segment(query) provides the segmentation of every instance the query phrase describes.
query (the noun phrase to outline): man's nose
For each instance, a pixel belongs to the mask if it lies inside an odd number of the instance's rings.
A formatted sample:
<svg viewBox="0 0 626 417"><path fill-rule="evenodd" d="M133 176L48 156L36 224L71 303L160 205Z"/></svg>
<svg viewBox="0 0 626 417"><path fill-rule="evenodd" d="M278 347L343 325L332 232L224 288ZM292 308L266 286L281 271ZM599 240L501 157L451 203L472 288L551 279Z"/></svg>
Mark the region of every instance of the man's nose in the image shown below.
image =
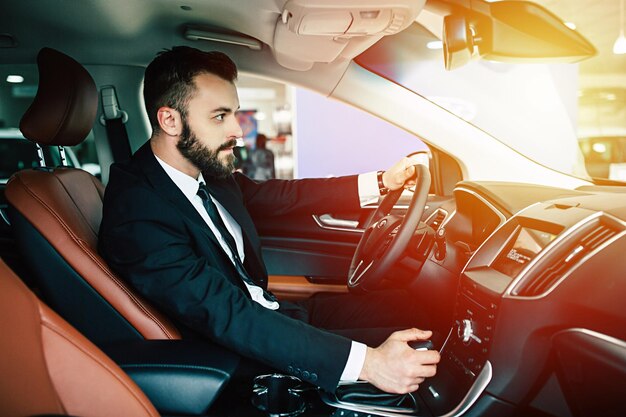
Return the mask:
<svg viewBox="0 0 626 417"><path fill-rule="evenodd" d="M243 131L236 117L233 116L229 127L229 137L232 137L239 138L243 136Z"/></svg>

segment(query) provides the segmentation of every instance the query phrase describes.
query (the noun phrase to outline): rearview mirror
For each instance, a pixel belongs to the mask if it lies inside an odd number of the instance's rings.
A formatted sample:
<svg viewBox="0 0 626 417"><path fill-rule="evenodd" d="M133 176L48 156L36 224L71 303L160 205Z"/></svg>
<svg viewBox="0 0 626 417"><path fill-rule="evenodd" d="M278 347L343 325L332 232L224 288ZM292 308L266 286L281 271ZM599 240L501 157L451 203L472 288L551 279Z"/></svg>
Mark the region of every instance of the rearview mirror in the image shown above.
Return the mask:
<svg viewBox="0 0 626 417"><path fill-rule="evenodd" d="M528 63L537 62L576 62L596 55L596 49L582 35L566 26L563 21L539 5L525 1L504 1L488 3L480 0L469 3L469 8L455 4L450 8L451 13L444 17L443 34L445 68L449 70L465 65L475 55L491 61Z"/></svg>
<svg viewBox="0 0 626 417"><path fill-rule="evenodd" d="M465 65L471 60L474 50L474 35L468 22L464 15L449 15L444 17L443 36L443 46L445 69L450 70Z"/></svg>

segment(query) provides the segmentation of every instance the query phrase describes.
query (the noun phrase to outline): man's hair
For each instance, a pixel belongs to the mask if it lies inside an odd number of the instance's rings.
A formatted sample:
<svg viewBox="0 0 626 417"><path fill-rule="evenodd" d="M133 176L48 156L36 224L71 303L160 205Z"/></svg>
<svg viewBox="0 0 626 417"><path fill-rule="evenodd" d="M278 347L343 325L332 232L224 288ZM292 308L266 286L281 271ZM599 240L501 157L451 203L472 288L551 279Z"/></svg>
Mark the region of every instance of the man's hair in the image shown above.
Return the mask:
<svg viewBox="0 0 626 417"><path fill-rule="evenodd" d="M160 129L157 117L158 108L165 106L170 107L178 111L182 117L186 117L188 104L195 91L194 77L201 74L213 74L229 82L234 82L237 78L237 68L235 64L226 54L216 51L206 52L186 46L177 46L169 50L160 51L145 70L144 85L144 102L153 131L157 133Z"/></svg>

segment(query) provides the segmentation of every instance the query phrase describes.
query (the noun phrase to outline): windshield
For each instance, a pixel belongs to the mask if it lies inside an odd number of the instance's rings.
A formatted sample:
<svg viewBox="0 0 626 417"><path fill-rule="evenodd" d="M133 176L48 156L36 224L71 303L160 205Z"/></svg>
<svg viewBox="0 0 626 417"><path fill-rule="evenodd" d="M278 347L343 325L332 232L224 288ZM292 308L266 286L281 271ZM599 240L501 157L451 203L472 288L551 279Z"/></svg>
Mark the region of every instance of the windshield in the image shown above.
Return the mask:
<svg viewBox="0 0 626 417"><path fill-rule="evenodd" d="M585 25L591 25L591 18L584 16L583 9L561 6L561 10L554 10L558 3L546 0L545 5L562 18L569 19L563 12L569 12L572 19L579 17L579 30L599 50L596 56L576 64L510 64L476 59L461 68L446 72L440 40L418 22L397 35L384 38L356 59L360 65L411 90L477 127L534 161L563 173L583 178L598 177L626 181L626 55L614 55L611 49L619 31L617 23L612 37L605 35L596 40L597 25L589 27L590 36L583 31Z"/></svg>

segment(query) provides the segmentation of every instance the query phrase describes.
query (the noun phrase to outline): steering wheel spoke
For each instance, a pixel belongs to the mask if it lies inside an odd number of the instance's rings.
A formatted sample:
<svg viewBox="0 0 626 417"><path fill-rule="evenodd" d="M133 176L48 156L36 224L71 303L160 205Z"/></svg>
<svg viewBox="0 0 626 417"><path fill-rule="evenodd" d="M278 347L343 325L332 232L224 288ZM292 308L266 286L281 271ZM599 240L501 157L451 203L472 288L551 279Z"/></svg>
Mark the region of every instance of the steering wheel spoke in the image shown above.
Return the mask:
<svg viewBox="0 0 626 417"><path fill-rule="evenodd" d="M359 285L359 281L368 271L372 266L374 264L374 260L369 260L367 263L361 260L354 271L349 278L349 284L354 286Z"/></svg>
<svg viewBox="0 0 626 417"><path fill-rule="evenodd" d="M393 207L402 194L402 189L396 190L387 194L373 215L358 245L351 263L348 282L348 286L351 291L362 292L374 289L384 278L386 274L402 257L421 219L427 201L430 184L430 174L427 167L423 165L416 165L416 182L414 194L404 217L390 214Z"/></svg>

